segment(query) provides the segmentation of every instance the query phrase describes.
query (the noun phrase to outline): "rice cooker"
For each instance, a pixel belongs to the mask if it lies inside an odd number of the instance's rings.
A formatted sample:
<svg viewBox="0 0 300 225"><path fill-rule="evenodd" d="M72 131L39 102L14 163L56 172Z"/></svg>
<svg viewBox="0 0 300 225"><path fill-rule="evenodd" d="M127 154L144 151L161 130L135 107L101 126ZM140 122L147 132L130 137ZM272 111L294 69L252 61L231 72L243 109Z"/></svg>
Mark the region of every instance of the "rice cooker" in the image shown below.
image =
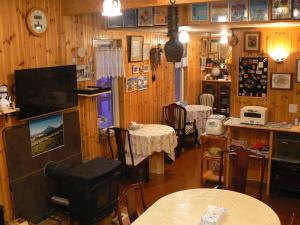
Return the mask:
<svg viewBox="0 0 300 225"><path fill-rule="evenodd" d="M213 135L220 135L224 134L225 130L224 122L225 122L226 117L224 115L214 114L209 116L206 122L206 134Z"/></svg>

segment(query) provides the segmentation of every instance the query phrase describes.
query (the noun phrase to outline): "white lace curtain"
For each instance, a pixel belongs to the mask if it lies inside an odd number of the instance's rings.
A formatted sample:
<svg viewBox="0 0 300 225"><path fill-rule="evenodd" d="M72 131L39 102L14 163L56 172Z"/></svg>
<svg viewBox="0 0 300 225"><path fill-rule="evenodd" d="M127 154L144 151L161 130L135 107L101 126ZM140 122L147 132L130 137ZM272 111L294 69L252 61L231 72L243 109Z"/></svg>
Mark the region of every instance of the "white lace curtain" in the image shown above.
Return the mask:
<svg viewBox="0 0 300 225"><path fill-rule="evenodd" d="M96 72L96 78L97 80L103 77L120 77L124 76L123 61L122 52L122 48L110 47L97 47L99 48L95 48L94 52L95 56Z"/></svg>

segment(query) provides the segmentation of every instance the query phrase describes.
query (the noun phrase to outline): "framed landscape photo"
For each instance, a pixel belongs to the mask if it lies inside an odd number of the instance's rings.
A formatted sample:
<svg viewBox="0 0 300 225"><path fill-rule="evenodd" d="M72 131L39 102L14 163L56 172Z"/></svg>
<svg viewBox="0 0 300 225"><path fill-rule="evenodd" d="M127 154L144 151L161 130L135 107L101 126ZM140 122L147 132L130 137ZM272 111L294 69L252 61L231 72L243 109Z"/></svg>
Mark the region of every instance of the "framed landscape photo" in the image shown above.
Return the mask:
<svg viewBox="0 0 300 225"><path fill-rule="evenodd" d="M297 77L296 78L296 82L298 82L299 84L300 80L300 59L297 59L296 62L296 73Z"/></svg>
<svg viewBox="0 0 300 225"><path fill-rule="evenodd" d="M154 24L154 20L153 9L152 7L148 7L146 8L142 8L138 9L138 25L139 27L148 26L153 26Z"/></svg>
<svg viewBox="0 0 300 225"><path fill-rule="evenodd" d="M300 19L300 0L293 0L292 5L292 11L293 19Z"/></svg>
<svg viewBox="0 0 300 225"><path fill-rule="evenodd" d="M108 17L107 22L108 20L107 24L107 27L110 28L121 28L122 26L122 16L116 16L112 17Z"/></svg>
<svg viewBox="0 0 300 225"><path fill-rule="evenodd" d="M258 32L254 31L256 32L244 32L244 51L247 52L259 52L260 50L260 32Z"/></svg>
<svg viewBox="0 0 300 225"><path fill-rule="evenodd" d="M133 27L137 27L137 9L128 9L123 12L123 27L128 28Z"/></svg>
<svg viewBox="0 0 300 225"><path fill-rule="evenodd" d="M268 13L269 11L268 2L270 1L266 0L249 0L249 20L252 21L268 21L269 19Z"/></svg>
<svg viewBox="0 0 300 225"><path fill-rule="evenodd" d="M289 90L293 89L292 88L292 74L290 73L272 73L271 76L271 89Z"/></svg>
<svg viewBox="0 0 300 225"><path fill-rule="evenodd" d="M211 18L211 22L228 22L229 20L229 14L228 3L227 1L224 1L220 2L211 2L210 5Z"/></svg>
<svg viewBox="0 0 300 225"><path fill-rule="evenodd" d="M129 62L139 62L143 60L143 47L144 37L142 36L128 36L128 58Z"/></svg>
<svg viewBox="0 0 300 225"><path fill-rule="evenodd" d="M204 22L209 20L209 7L208 3L198 3L196 4L191 4L191 20L194 21L199 21Z"/></svg>
<svg viewBox="0 0 300 225"><path fill-rule="evenodd" d="M161 7L155 7L154 10L154 25L167 25L168 8L167 6L163 6Z"/></svg>
<svg viewBox="0 0 300 225"><path fill-rule="evenodd" d="M248 1L246 0L231 0L230 3L230 21L234 22L241 21L248 21Z"/></svg>
<svg viewBox="0 0 300 225"><path fill-rule="evenodd" d="M272 0L272 15L271 19L274 20L291 19L292 17L292 0Z"/></svg>

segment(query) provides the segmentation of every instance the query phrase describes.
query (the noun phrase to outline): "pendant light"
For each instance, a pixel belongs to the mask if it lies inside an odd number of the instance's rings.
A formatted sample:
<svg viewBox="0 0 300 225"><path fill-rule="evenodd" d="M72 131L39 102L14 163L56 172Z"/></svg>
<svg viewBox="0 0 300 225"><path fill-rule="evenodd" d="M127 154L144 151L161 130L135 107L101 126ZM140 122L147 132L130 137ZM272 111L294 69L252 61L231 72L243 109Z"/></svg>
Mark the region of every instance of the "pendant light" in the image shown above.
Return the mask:
<svg viewBox="0 0 300 225"><path fill-rule="evenodd" d="M178 32L178 13L177 8L175 5L175 1L177 0L170 0L171 5L168 8L168 35L166 35L170 38L168 42L166 43L164 48L166 57L168 62L180 62L183 55L184 48L182 43L179 41Z"/></svg>
<svg viewBox="0 0 300 225"><path fill-rule="evenodd" d="M103 9L102 16L106 16L110 17L123 15L122 14L121 9L121 5L120 0L104 0L103 5Z"/></svg>

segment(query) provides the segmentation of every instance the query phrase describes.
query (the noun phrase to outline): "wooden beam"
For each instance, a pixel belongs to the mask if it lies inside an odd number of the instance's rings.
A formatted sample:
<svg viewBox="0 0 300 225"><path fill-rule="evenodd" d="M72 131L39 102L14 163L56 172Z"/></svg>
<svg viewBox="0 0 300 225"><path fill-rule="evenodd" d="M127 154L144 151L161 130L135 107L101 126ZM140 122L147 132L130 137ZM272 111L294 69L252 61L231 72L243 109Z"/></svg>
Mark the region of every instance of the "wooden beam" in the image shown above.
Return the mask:
<svg viewBox="0 0 300 225"><path fill-rule="evenodd" d="M62 13L66 16L83 14L90 13L102 12L102 8L103 0L63 0L62 2L61 0L62 8ZM138 8L145 7L158 6L169 5L171 1L167 0L120 0L121 4L122 10L132 8ZM210 2L221 1L219 0L176 0L176 4L186 4L204 2Z"/></svg>

